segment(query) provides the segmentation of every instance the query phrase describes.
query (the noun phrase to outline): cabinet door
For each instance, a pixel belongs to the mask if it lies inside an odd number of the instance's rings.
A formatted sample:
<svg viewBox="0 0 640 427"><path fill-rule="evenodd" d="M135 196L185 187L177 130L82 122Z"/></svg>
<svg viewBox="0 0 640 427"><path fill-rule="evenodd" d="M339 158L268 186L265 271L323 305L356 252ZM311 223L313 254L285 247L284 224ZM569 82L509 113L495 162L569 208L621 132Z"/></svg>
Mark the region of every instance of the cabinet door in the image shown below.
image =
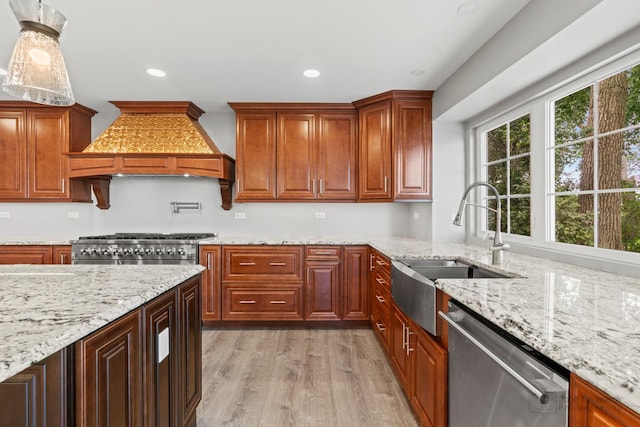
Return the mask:
<svg viewBox="0 0 640 427"><path fill-rule="evenodd" d="M318 119L317 177L318 181L317 195L319 199L342 200L356 200L356 169L357 153L356 124L355 113L319 113Z"/></svg>
<svg viewBox="0 0 640 427"><path fill-rule="evenodd" d="M569 391L570 389L569 423L570 427L621 427L640 426L640 414L636 413L590 384L573 374L571 374Z"/></svg>
<svg viewBox="0 0 640 427"><path fill-rule="evenodd" d="M391 165L392 161L391 150L391 101L385 101L363 107L359 110L360 135L359 162L359 200L375 200L380 201L391 200L392 196L391 191Z"/></svg>
<svg viewBox="0 0 640 427"><path fill-rule="evenodd" d="M144 307L145 330L144 375L144 387L143 392L145 401L144 420L145 426L154 427L170 427L178 425L178 402L177 397L179 393L178 381L179 357L178 343L176 290L172 290L155 299Z"/></svg>
<svg viewBox="0 0 640 427"><path fill-rule="evenodd" d="M71 418L67 412L67 393L72 387L68 380L69 376L67 365L67 350L63 349L39 363L35 364L16 375L0 383L0 399L3 409L0 413L0 427L12 427L23 426L27 427L46 426L62 426L71 425Z"/></svg>
<svg viewBox="0 0 640 427"><path fill-rule="evenodd" d="M394 199L403 200L428 200L432 199L431 190L431 153L432 149L431 126L431 100L398 100L393 102L393 141L395 174L394 185Z"/></svg>
<svg viewBox="0 0 640 427"><path fill-rule="evenodd" d="M179 373L179 411L182 422L180 426L195 426L196 409L201 399L202 391L202 379L201 375L202 363L202 351L200 285L200 277L195 277L184 283L178 288L179 344Z"/></svg>
<svg viewBox="0 0 640 427"><path fill-rule="evenodd" d="M142 393L142 372L141 310L137 310L106 326L88 337L76 343L77 368L76 373L76 407L77 425L107 427L111 426L136 427L141 425L143 404Z"/></svg>
<svg viewBox="0 0 640 427"><path fill-rule="evenodd" d="M278 123L277 152L277 197L282 200L291 199L315 199L319 184L317 179L316 156L315 114L286 113L278 113L277 117Z"/></svg>
<svg viewBox="0 0 640 427"><path fill-rule="evenodd" d="M395 305L392 305L391 320L391 360L397 376L407 395L411 396L410 389L410 352L414 350L409 346L409 337L411 333L409 326L409 322L406 317Z"/></svg>
<svg viewBox="0 0 640 427"><path fill-rule="evenodd" d="M236 146L237 160L236 158L237 190L236 201L274 200L276 196L276 112L248 113L238 112L236 116L237 135Z"/></svg>
<svg viewBox="0 0 640 427"><path fill-rule="evenodd" d="M368 269L369 265L368 250L368 246L345 246L343 254L342 273L343 271L342 282L343 320L367 320L369 316L368 297L369 293L368 280Z"/></svg>
<svg viewBox="0 0 640 427"><path fill-rule="evenodd" d="M207 268L202 273L202 321L215 321L221 319L221 247L217 245L204 245L199 247L199 263Z"/></svg>
<svg viewBox="0 0 640 427"><path fill-rule="evenodd" d="M412 324L413 335L410 336L410 348L414 348L411 356L413 364L411 379L411 391L410 402L421 422L421 426L434 427L447 427L447 351L426 332L416 325Z"/></svg>
<svg viewBox="0 0 640 427"><path fill-rule="evenodd" d="M340 320L339 306L338 301L339 292L340 264L340 260L334 260L330 261L306 261L307 276L306 291L306 307L305 320Z"/></svg>
<svg viewBox="0 0 640 427"><path fill-rule="evenodd" d="M66 181L67 159L62 153L69 151L69 137L68 133L69 123L69 112L65 110L34 109L28 112L28 126L27 147L29 186L28 192L29 198L66 198L69 193Z"/></svg>
<svg viewBox="0 0 640 427"><path fill-rule="evenodd" d="M71 264L71 245L56 245L52 247L52 264Z"/></svg>
<svg viewBox="0 0 640 427"><path fill-rule="evenodd" d="M52 250L50 245L8 245L4 246L0 245L0 264L52 264Z"/></svg>
<svg viewBox="0 0 640 427"><path fill-rule="evenodd" d="M27 192L26 133L26 110L10 111L0 111L0 166L0 199L22 199L27 197Z"/></svg>

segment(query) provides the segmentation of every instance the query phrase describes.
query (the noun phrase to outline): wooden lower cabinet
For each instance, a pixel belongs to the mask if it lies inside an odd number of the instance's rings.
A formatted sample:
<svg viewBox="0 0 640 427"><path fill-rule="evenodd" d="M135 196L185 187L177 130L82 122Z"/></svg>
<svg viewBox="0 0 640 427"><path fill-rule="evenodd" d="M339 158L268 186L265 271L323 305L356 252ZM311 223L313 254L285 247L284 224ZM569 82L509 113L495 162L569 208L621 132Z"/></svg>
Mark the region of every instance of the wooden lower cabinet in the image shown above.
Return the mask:
<svg viewBox="0 0 640 427"><path fill-rule="evenodd" d="M179 406L179 412L182 426L196 427L196 409L201 399L202 393L202 350L201 317L200 282L199 278L193 278L183 284L177 289L178 297L179 372L178 386Z"/></svg>
<svg viewBox="0 0 640 427"><path fill-rule="evenodd" d="M633 411L574 374L571 374L570 382L569 421L569 427L635 427L640 426L640 414Z"/></svg>
<svg viewBox="0 0 640 427"><path fill-rule="evenodd" d="M341 280L341 247L337 246L321 247L308 246L306 249L306 259L305 263L306 275L305 292L306 290L305 300L306 304L305 317L306 320L340 320L341 316L339 301L342 286Z"/></svg>
<svg viewBox="0 0 640 427"><path fill-rule="evenodd" d="M177 318L178 312L176 291L171 291L156 299L145 306L144 311L145 344L144 361L143 393L145 397L145 408L144 425L151 427L166 427L179 425L179 407L178 402L174 397L178 388L179 352Z"/></svg>
<svg viewBox="0 0 640 427"><path fill-rule="evenodd" d="M0 399L3 409L0 413L0 427L29 427L52 426L64 426L73 425L73 414L69 413L67 406L72 395L68 394L72 388L69 383L69 373L68 369L69 357L68 349L64 349L35 364L0 384Z"/></svg>
<svg viewBox="0 0 640 427"><path fill-rule="evenodd" d="M52 247L49 245L0 245L0 264L52 264Z"/></svg>
<svg viewBox="0 0 640 427"><path fill-rule="evenodd" d="M342 314L342 320L368 320L369 316L369 298L368 271L369 263L368 257L369 251L368 246L344 246L342 253Z"/></svg>
<svg viewBox="0 0 640 427"><path fill-rule="evenodd" d="M412 353L415 349L410 347L408 338L412 333L409 327L409 321L402 311L397 308L394 303L392 307L390 324L391 328L391 335L390 358L395 372L408 397L411 393L410 384Z"/></svg>
<svg viewBox="0 0 640 427"><path fill-rule="evenodd" d="M200 278L194 277L173 289L81 340L75 344L76 370L76 426L167 426L192 427L196 425L196 408L201 399L201 377L202 357L201 322Z"/></svg>
<svg viewBox="0 0 640 427"><path fill-rule="evenodd" d="M202 320L204 322L221 320L221 249L220 245L201 245L199 248L199 263L205 267L205 269L202 274L202 282L201 286L202 292Z"/></svg>
<svg viewBox="0 0 640 427"><path fill-rule="evenodd" d="M391 343L389 354L392 366L397 377L403 388L411 406L423 427L447 427L447 394L448 368L447 351L436 338L432 336L408 318L402 311L392 304L391 323Z"/></svg>
<svg viewBox="0 0 640 427"><path fill-rule="evenodd" d="M77 392L76 409L77 425L82 426L111 426L134 427L142 424L143 406L142 373L143 373L142 318L141 310L135 310L77 343L75 351L77 360L76 377L76 388Z"/></svg>
<svg viewBox="0 0 640 427"><path fill-rule="evenodd" d="M71 245L56 245L52 247L52 264L71 264Z"/></svg>
<svg viewBox="0 0 640 427"><path fill-rule="evenodd" d="M448 367L447 350L433 337L417 325L413 325L411 329L412 333L409 340L413 361L412 374L409 379L411 391L409 401L419 419L422 426L437 427L447 427Z"/></svg>

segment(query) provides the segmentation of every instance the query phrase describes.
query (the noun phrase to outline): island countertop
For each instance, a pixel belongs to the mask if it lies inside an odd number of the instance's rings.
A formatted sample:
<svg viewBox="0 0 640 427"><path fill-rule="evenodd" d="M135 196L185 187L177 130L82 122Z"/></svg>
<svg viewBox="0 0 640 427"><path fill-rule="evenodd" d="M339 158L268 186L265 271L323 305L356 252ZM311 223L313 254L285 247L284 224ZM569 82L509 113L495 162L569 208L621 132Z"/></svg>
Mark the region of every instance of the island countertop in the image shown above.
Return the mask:
<svg viewBox="0 0 640 427"><path fill-rule="evenodd" d="M0 382L95 331L201 272L205 268L197 265L0 265Z"/></svg>

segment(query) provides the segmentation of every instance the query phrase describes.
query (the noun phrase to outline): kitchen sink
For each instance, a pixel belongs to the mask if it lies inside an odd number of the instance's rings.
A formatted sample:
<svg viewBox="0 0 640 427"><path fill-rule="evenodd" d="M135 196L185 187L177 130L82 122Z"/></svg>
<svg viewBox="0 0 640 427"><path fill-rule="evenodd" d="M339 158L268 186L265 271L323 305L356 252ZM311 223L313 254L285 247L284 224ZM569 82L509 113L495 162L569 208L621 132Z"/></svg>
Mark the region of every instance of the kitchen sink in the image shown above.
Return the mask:
<svg viewBox="0 0 640 427"><path fill-rule="evenodd" d="M431 280L450 278L509 278L510 276L475 265L466 263L456 260L412 260L402 259L398 261L423 276Z"/></svg>
<svg viewBox="0 0 640 427"><path fill-rule="evenodd" d="M403 312L432 335L439 335L438 325L436 321L436 288L434 283L437 279L454 278L466 279L473 278L508 278L509 276L473 264L469 264L456 260L417 260L401 259L392 261L392 282L391 291L394 301Z"/></svg>

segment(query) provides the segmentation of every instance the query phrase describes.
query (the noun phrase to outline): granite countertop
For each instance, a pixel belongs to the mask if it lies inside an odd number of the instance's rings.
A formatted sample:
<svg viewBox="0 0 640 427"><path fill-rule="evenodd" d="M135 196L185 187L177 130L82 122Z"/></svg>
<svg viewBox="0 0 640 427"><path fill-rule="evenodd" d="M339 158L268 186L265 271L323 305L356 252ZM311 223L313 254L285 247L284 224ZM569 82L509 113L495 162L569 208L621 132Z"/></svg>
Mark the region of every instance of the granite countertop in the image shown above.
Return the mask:
<svg viewBox="0 0 640 427"><path fill-rule="evenodd" d="M368 244L393 259L406 258L420 259L441 258L467 260L515 277L504 279L441 279L435 284L441 290L566 368L636 411L640 413L640 279L562 263L512 252L505 252L503 265L498 268L491 265L491 253L487 247L452 243L435 243L409 238L287 237L251 236L221 236L215 239L202 240L200 244L297 245ZM4 294L0 298L0 337L4 343L3 321L8 295ZM31 361L41 360L37 347ZM34 265L24 271L38 271ZM122 274L123 280L129 280L128 274ZM5 367L0 364L0 378ZM154 273L160 267L153 265ZM46 319L56 325L56 320ZM0 345L0 355L5 354ZM80 266L66 266L74 269Z"/></svg>
<svg viewBox="0 0 640 427"><path fill-rule="evenodd" d="M0 265L0 382L82 338L199 273L205 268L198 265L132 265L128 266L94 265Z"/></svg>

